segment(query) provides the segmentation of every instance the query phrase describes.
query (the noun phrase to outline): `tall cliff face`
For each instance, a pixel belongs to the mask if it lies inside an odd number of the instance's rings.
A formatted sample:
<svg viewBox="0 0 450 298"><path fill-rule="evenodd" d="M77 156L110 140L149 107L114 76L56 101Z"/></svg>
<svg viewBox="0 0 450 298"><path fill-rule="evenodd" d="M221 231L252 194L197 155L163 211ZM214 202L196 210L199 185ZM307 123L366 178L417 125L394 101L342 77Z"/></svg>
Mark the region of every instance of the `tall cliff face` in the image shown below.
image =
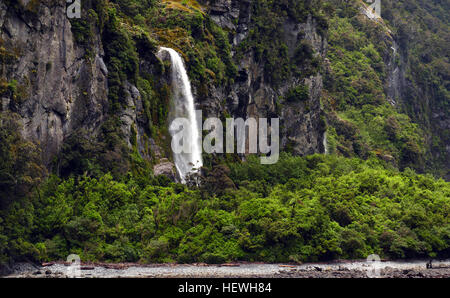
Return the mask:
<svg viewBox="0 0 450 298"><path fill-rule="evenodd" d="M423 152L422 161L416 160L416 165L422 164L422 170L428 171L448 179L450 175L450 162L449 137L447 132L449 127L449 117L448 58L448 44L446 40L449 30L448 26L449 10L449 3L414 0L407 3L389 0L385 0L381 6L381 17L370 20L386 30L387 42L383 56L385 67L385 92L387 99L396 110L409 116L411 120L423 131Z"/></svg>
<svg viewBox="0 0 450 298"><path fill-rule="evenodd" d="M0 44L2 51L1 81L4 87L1 91L1 111L18 113L21 118L22 135L27 139L40 145L43 163L49 167L59 167L59 162L54 162L65 145L67 148L64 154L79 147L80 153L96 159L100 151L106 151L98 144L108 138L105 127L112 118L118 119L119 137L130 150L135 145L143 159L149 160L153 157L164 157L161 148L155 144L154 140L146 136L147 122L144 116L143 100L135 82L131 83L126 79L121 81L121 107L111 113L110 89L112 85L103 44L106 40L97 23L87 20L89 31L77 30L66 15L66 1L33 1L21 0L17 2L2 0L0 4ZM154 72L160 65L150 49L148 54L140 59L141 68ZM93 1L84 3L82 17L88 18L87 10L97 4ZM105 160L106 164L111 153L121 154L117 148L107 148ZM82 139L93 146L82 147L78 142ZM120 162L127 158L114 157ZM89 42L80 42L80 33L81 38ZM67 166L70 170L72 159ZM124 165L125 172L129 166Z"/></svg>
<svg viewBox="0 0 450 298"><path fill-rule="evenodd" d="M172 176L171 167L170 137L167 132L170 95L170 61L155 56L159 45L174 48L184 57L199 107L204 117L281 118L281 149L299 155L328 152L348 156L366 157L375 155L402 167L410 166L420 169L425 155L424 134L402 111L403 102L408 101L411 67L399 29L393 32L382 20L368 20L359 1L298 1L215 0L191 1L147 1L91 0L83 2L81 20L68 20L65 1L40 0L0 0L0 55L2 64L0 76L1 110L20 114L24 137L42 145L44 163L49 167L59 154L69 172L76 166L82 174L101 159L100 167L125 164L122 171L131 170L130 161L158 165L155 170ZM431 114L445 127L448 118L437 111ZM414 100L415 114L425 115Z"/></svg>
<svg viewBox="0 0 450 298"><path fill-rule="evenodd" d="M84 133L88 139L96 138L100 128L107 118L110 104L108 100L108 67L103 49L104 37L97 26L92 26L93 34L88 47L79 43L74 36L71 21L66 17L66 4L52 1L30 1L22 0L17 3L1 0L0 7L1 45L5 52L13 56L2 68L2 80L8 84L14 81L17 87L13 92L5 91L2 95L2 111L10 110L21 115L23 126L23 136L42 145L44 162L48 165L61 149L66 140L73 134ZM236 117L280 117L282 121L282 146L290 146L296 154L308 154L324 151L323 144L324 127L321 118L320 98L322 87L322 77L318 73L299 79L294 76L276 86L267 80L267 69L262 61L256 61L254 51L250 49L235 59L239 74L233 83L220 86L208 84L208 97L199 96L201 102L199 106L206 116L218 116L226 114ZM146 121L142 115L145 109L141 93L136 83L125 80L122 84L122 106L116 113L121 122L122 137L130 149L135 136L140 155L157 163L160 158L169 157L163 145L156 145L154 138L147 136ZM217 1L207 6L212 19L224 29L229 30L233 54L247 37L252 24L252 1ZM326 51L326 40L316 32L315 20L309 16L305 23L297 23L287 16L283 23L283 42L288 46L288 55L292 59L300 42L306 40L311 44L315 55L323 57ZM141 71L157 77L161 86L171 78L157 73L158 61L152 52L139 57ZM283 104L286 92L300 84L307 86L309 96L305 101Z"/></svg>
<svg viewBox="0 0 450 298"><path fill-rule="evenodd" d="M383 5L382 16L394 27L397 44L397 58L399 62L400 84L403 90L398 106L413 119L424 132L425 147L427 151L425 165L426 169L449 180L450 176L450 137L449 131L450 125L450 111L449 66L448 53L449 45L448 40L449 30L450 7L448 2L416 0L406 3L389 0Z"/></svg>
<svg viewBox="0 0 450 298"><path fill-rule="evenodd" d="M441 50L446 47L443 37L449 29L441 20L446 11L440 3L429 4L436 9L432 10L424 1L416 0L410 5L396 1L387 0L383 2L380 16L369 13L368 8L362 1L347 1L331 0L335 12L329 19L328 41L329 45L327 57L331 64L324 80L325 90L323 100L329 123L327 135L330 153L361 157L376 156L402 169L409 167L421 172L429 172L445 177L449 168L447 160L445 129L446 112L436 113L431 111L444 110L448 99L447 77L441 69L447 65L445 55ZM425 47L427 43L435 44L435 51ZM430 120L435 116L444 122Z"/></svg>
<svg viewBox="0 0 450 298"><path fill-rule="evenodd" d="M107 71L102 58L102 45L97 37L95 58L91 60L84 59L85 51L75 44L69 20L66 15L66 4L52 1L43 1L39 2L22 0L17 2L1 0L0 5L0 43L2 54L10 57L8 61L3 60L3 66L1 70L1 81L15 87L4 91L1 96L1 106L3 111L12 111L20 114L22 120L23 134L26 138L41 144L43 151L43 160L47 165L60 150L67 136L76 130L82 128L94 135L104 117L107 106Z"/></svg>
<svg viewBox="0 0 450 298"><path fill-rule="evenodd" d="M231 32L232 54L238 69L238 75L235 81L229 86L214 88L211 93L215 104L211 109L211 101L202 104L204 110L213 115L218 112L216 107L226 99L224 107L232 116L246 118L275 117L280 118L281 129L281 144L283 148L289 147L296 154L302 155L325 152L323 142L325 126L320 101L323 86L322 77L318 71L307 76L303 74L290 76L277 85L269 79L271 70L262 59L257 60L254 47L237 54L241 46L249 37L249 31L254 30L255 1L235 1L225 0L220 1L203 2L208 8L208 13L215 22L225 30ZM286 53L286 60L293 60L299 46L303 43L311 47L314 56L322 59L326 56L327 43L326 38L318 33L316 21L310 14L303 23L296 21L293 17L286 16L281 19L278 32L282 36L272 36L285 45ZM308 95L302 102L290 102L285 98L289 91L300 85L306 87Z"/></svg>

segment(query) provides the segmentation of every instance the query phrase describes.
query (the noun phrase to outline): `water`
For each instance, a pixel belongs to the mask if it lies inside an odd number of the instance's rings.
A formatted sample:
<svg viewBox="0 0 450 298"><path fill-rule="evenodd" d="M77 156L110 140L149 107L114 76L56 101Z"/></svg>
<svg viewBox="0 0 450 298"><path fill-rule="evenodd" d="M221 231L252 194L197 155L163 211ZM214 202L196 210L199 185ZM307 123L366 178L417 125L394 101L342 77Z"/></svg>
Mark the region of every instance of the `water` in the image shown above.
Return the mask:
<svg viewBox="0 0 450 298"><path fill-rule="evenodd" d="M182 57L174 50L170 48L161 47L159 52L167 52L170 56L171 60L172 84L172 99L169 118L170 123L177 118L184 118L189 120L189 127L185 128L187 135L186 139L190 148L189 152L183 152L179 154L174 153L174 161L179 178L182 183L186 183L186 179L190 174L197 173L199 169L203 166L200 134L199 126L196 117L194 98L192 92L191 85ZM169 129L171 136L174 137L180 130Z"/></svg>
<svg viewBox="0 0 450 298"><path fill-rule="evenodd" d="M400 58L398 50L398 46L394 39L393 41L393 45L391 48L393 52L392 53L391 58L387 66L387 79L388 83L387 90L387 99L394 107L397 103L397 99L401 98L401 72L396 60Z"/></svg>
<svg viewBox="0 0 450 298"><path fill-rule="evenodd" d="M324 153L326 155L328 155L329 151L328 153L328 145L327 136L327 132L325 132L323 137L323 141Z"/></svg>

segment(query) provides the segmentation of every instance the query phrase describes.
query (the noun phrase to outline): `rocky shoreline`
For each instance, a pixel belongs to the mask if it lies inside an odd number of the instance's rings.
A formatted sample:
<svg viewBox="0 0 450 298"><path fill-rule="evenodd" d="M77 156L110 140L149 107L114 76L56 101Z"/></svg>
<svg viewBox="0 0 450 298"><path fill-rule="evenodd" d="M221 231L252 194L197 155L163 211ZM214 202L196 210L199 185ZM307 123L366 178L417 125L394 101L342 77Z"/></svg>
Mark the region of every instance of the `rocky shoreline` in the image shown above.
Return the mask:
<svg viewBox="0 0 450 298"><path fill-rule="evenodd" d="M86 263L82 264L73 271L74 267L64 262L46 263L39 265L24 263L14 265L10 274L3 276L7 278L67 278L71 277L88 278L370 278L450 278L450 261L434 262L433 269L427 269L426 261L396 262L381 262L376 267L364 261L354 261L352 262L339 262L327 264L308 264L300 265L245 263L224 264L220 265L194 264L187 265L173 264L144 265L138 264L96 264ZM378 268L375 272L374 268Z"/></svg>
<svg viewBox="0 0 450 298"><path fill-rule="evenodd" d="M351 270L344 268L340 270L327 270L323 271L299 270L283 271L276 277L283 278L368 278L367 271L359 270ZM397 269L388 267L384 269L381 269L378 278L450 278L450 268L422 269L424 270L412 269Z"/></svg>

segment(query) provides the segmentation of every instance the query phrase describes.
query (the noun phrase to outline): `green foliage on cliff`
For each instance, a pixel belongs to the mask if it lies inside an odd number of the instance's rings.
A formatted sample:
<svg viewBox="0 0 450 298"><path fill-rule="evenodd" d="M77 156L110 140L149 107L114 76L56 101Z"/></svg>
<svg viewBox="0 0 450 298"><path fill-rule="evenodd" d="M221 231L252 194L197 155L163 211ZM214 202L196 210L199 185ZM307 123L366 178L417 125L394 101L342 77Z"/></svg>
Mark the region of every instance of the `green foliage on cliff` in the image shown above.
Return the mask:
<svg viewBox="0 0 450 298"><path fill-rule="evenodd" d="M447 135L445 130L435 129L430 117L430 107L420 103L419 95L412 98L412 94L423 94L436 99L440 118L445 119L445 104L448 100L445 66L445 24L440 20L437 25L432 22L444 14L441 5L435 4L424 10L422 1L416 1L411 7L389 1L383 5L383 22L370 21L362 14L360 1L252 1L249 6L251 11L247 36L235 50L233 58L230 42L237 33L220 27L208 16L208 6L202 6L196 1L116 1L97 0L89 2L87 18L72 22L74 35L79 43L87 45L92 40L93 28L98 25L105 46L106 62L109 71L108 78L110 107L113 118L124 106L127 94L125 85L129 82L138 86L143 102L147 136L158 139L163 134L166 123L170 93L167 85L161 84L161 78L167 75L168 65L163 65L154 55L158 45L169 46L181 53L184 59L199 102L209 100L211 85L226 86L237 78L236 62L251 54L264 68L265 81L275 87L291 78L298 80L322 72L326 91L323 98L325 109L328 115L330 151L336 154L366 158L372 154L391 161L400 168L411 167L421 172L430 171L443 175L444 171L436 171L438 161L445 162L445 142ZM286 44L291 24L306 23L328 40L327 60L323 61L306 39L300 39L294 50ZM387 98L387 81L389 77L389 62L398 68L397 72L405 72L407 83L399 82L405 98ZM426 32L419 39L425 43L432 42L436 49L429 53L418 41L407 42L414 33L404 25L404 19L415 10L428 21L422 25L414 18L414 29ZM289 102L307 99L308 93L299 86L290 90L285 97ZM392 51L394 38L401 47L394 58ZM120 138L120 131L115 128L113 138ZM150 62L157 70L149 68L143 61ZM388 101L395 101L398 106L389 106ZM350 132L342 128L354 126ZM121 123L115 119L109 123ZM408 49L410 43L414 48Z"/></svg>
<svg viewBox="0 0 450 298"><path fill-rule="evenodd" d="M440 175L449 177L449 162L450 158L447 146L450 142L450 132L446 129L450 113L450 64L448 52L450 47L449 41L450 23L450 7L448 1L428 1L424 0L396 1L388 0L384 5L382 15L394 29L399 41L400 50L403 57L407 83L402 104L404 110L424 129L427 135L426 146L430 154L427 161L428 169Z"/></svg>
<svg viewBox="0 0 450 298"><path fill-rule="evenodd" d="M1 112L0 115L0 209L6 209L14 199L27 197L34 192L36 188L41 182L46 172L41 162L39 148L34 143L25 141L20 134L20 129L19 118L17 114Z"/></svg>
<svg viewBox="0 0 450 298"><path fill-rule="evenodd" d="M207 88L206 84L222 85L233 81L236 74L237 70L231 55L231 48L227 33L215 23L211 19L204 11L196 1L186 1L186 3L175 1L161 1L155 10L146 15L148 28L152 32L157 36L161 45L173 48L182 54L187 66L190 79L194 85L198 87L200 92L201 97L208 96L205 93Z"/></svg>
<svg viewBox="0 0 450 298"><path fill-rule="evenodd" d="M248 54L254 55L256 61L263 64L267 81L276 86L285 80L294 76L303 78L318 72L320 61L313 56L313 51L310 44L304 41L300 43L294 54L288 52L288 47L286 44L286 34L289 34L288 25L299 23L306 23L309 17L313 17L314 21L317 25L317 30L320 34L325 35L328 25L322 7L323 4L321 0L307 1L262 1L252 1L251 5L252 12L248 37L238 46L237 60Z"/></svg>
<svg viewBox="0 0 450 298"><path fill-rule="evenodd" d="M28 203L15 202L2 216L3 256L13 256L18 260L46 260L65 259L69 253L78 253L83 261L140 262L148 263L163 262L199 262L218 263L237 260L275 262L331 260L337 258L364 258L373 252L389 258L448 257L450 253L450 184L427 176L418 175L410 170L399 172L375 159L367 161L316 155L303 158L283 154L279 163L271 166L260 165L258 158L250 158L247 163L230 164L228 168L212 168L209 176L229 183L219 183L213 179L206 181L200 189L192 189L160 179L137 177L130 174L117 181L108 174L95 178L80 176L63 180L53 175Z"/></svg>
<svg viewBox="0 0 450 298"><path fill-rule="evenodd" d="M357 155L361 157L367 156L367 152L393 157L396 164L401 168L412 167L422 172L427 171L443 177L448 171L448 154L446 150L448 135L444 128L448 113L449 92L447 71L443 70L449 65L446 50L449 42L444 39L448 34L448 11L445 3L425 1L386 1L382 3L381 15L383 20L371 21L362 14L360 1L349 1L333 0L334 17L330 19L328 58L330 62L330 69L325 75L324 81L327 91L325 102L329 109L336 111L346 121L358 127L350 136L338 128L344 123L331 118L329 132L337 152L347 156ZM393 75L399 75L399 80L390 83L401 93L395 98L388 98L388 85ZM388 106L387 101L395 103L395 106ZM380 128L374 130L376 122ZM362 146L366 150L359 150Z"/></svg>
<svg viewBox="0 0 450 298"><path fill-rule="evenodd" d="M119 177L132 168L141 165L134 165L136 159L127 147L120 115L123 109L127 108L131 85L138 87L140 97L136 101L142 102L142 110L137 113L138 120L144 128L141 142L147 142L150 138L163 147L168 147L164 140L167 136L167 122L170 103L170 65L161 61L156 55L159 46L168 46L177 50L184 58L191 81L197 89L199 101L207 98L209 85L222 85L233 81L237 71L231 56L231 47L228 40L228 35L204 13L196 1L179 2L175 1L122 1L94 0L85 2L83 18L71 20L72 30L76 43L87 51L85 56L91 64L94 60L91 54L96 43L102 43L104 52L104 59L108 72L108 119L103 123L97 139L85 140L77 134L70 137L55 165L64 173L69 174L72 164L78 165L73 170L73 174L88 173L97 173L100 168L110 171L115 177ZM137 146L136 133L132 133L130 142Z"/></svg>
<svg viewBox="0 0 450 298"><path fill-rule="evenodd" d="M328 56L331 62L331 75L325 79L325 83L328 84L328 89L333 92L336 108L340 110L345 109L348 105L359 107L365 104L369 104L378 105L386 101L386 99L383 88L383 81L385 74L384 63L373 42L364 32L360 31L352 25L348 19L338 17L331 20L329 38L330 48Z"/></svg>
<svg viewBox="0 0 450 298"><path fill-rule="evenodd" d="M308 86L302 85L300 85L296 87L289 90L286 96L286 100L289 102L304 101L309 99L309 91Z"/></svg>
<svg viewBox="0 0 450 298"><path fill-rule="evenodd" d="M330 21L328 58L330 62L330 67L325 77L325 86L327 90L326 101L327 109L337 111L334 116L329 117L329 127L330 152L350 156L356 155L365 158L371 155L376 155L384 159L388 159L400 168L411 167L421 171L425 169L426 152L425 135L422 129L410 119L402 109L389 105L386 89L388 74L388 63L395 63L394 67L399 67L399 61L389 58L391 54L393 45L391 35L385 25L369 20L360 13L356 1L353 5L336 2L335 15ZM400 98L394 98L389 100L397 102ZM393 71L400 72L401 68Z"/></svg>

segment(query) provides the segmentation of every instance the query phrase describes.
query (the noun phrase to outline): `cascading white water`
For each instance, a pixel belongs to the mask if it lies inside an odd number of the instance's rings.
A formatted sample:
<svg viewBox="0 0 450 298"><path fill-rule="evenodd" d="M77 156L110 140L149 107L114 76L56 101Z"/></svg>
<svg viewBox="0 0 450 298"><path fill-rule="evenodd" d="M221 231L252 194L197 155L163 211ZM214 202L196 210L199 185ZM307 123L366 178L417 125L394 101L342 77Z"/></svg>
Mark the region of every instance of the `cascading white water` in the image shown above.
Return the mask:
<svg viewBox="0 0 450 298"><path fill-rule="evenodd" d="M186 131L188 135L188 140L190 142L191 153L186 153L174 154L174 162L180 179L182 183L186 183L186 179L189 174L196 173L203 166L201 144L200 132L196 116L194 100L188 75L187 74L182 57L174 50L170 48L161 47L160 52L167 52L170 56L171 60L172 82L172 99L169 120L171 123L174 119L181 118L189 119L189 127ZM170 130L172 138L178 131Z"/></svg>
<svg viewBox="0 0 450 298"><path fill-rule="evenodd" d="M325 132L323 138L324 154L327 155L328 153L328 143L327 136L327 132Z"/></svg>

